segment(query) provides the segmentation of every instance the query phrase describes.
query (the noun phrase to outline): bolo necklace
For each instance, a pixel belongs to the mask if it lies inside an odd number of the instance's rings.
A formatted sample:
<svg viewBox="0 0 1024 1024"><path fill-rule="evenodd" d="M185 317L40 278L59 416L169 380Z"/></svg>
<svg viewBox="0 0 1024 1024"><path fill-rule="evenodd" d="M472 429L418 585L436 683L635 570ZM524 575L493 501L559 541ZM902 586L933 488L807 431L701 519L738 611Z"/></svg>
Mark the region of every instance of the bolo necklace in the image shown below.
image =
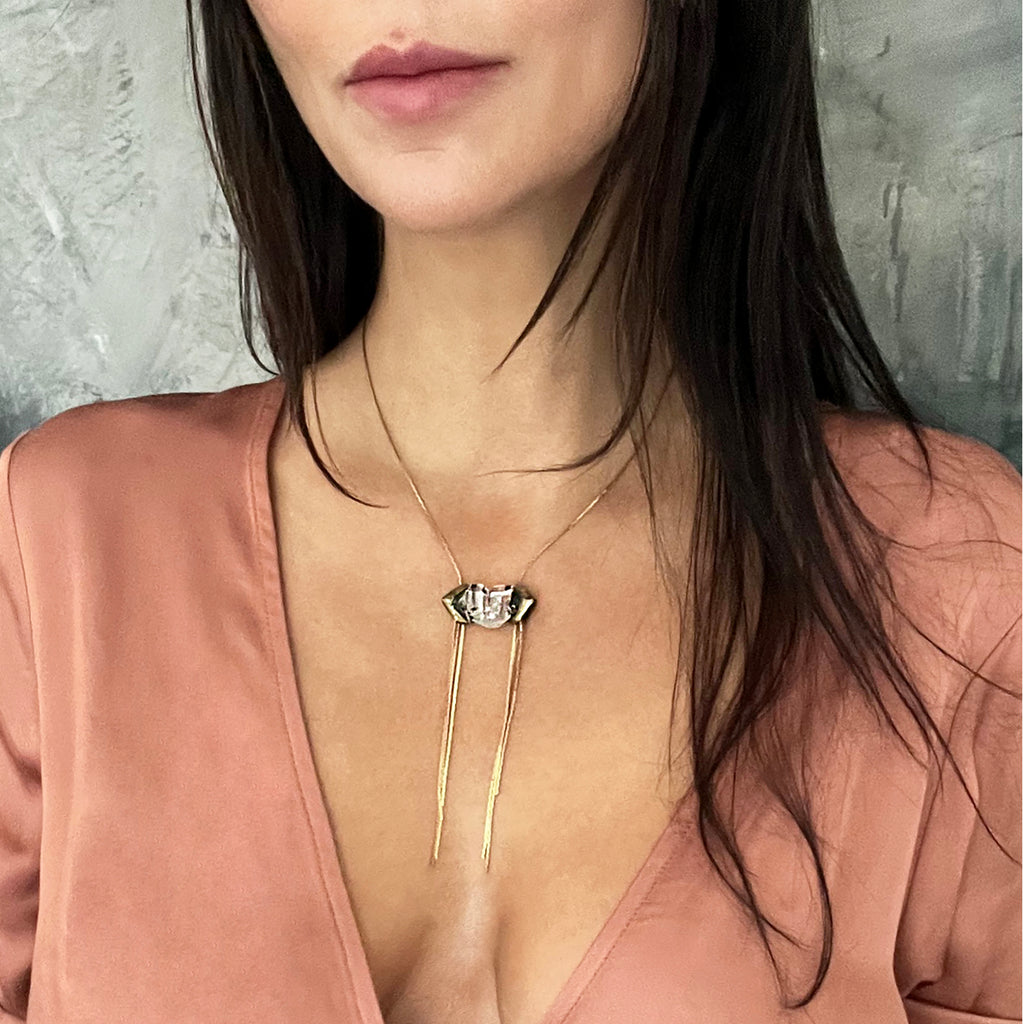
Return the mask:
<svg viewBox="0 0 1024 1024"><path fill-rule="evenodd" d="M522 581L539 558L581 520L604 496L625 472L635 456L635 450L610 481L569 524L550 540L530 559L516 578L516 583L491 586L480 583L467 583L449 544L425 502L398 449L383 413L373 382L366 351L365 317L362 327L362 353L370 390L377 413L392 450L420 508L431 525L455 572L458 584L442 596L441 601L453 620L447 703L438 769L436 822L430 865L437 863L443 824L448 772L466 626L474 625L489 629L511 626L511 642L507 680L504 719L495 757L488 794L481 857L489 871L493 816L503 768L505 752L518 689L526 619L538 601Z"/></svg>

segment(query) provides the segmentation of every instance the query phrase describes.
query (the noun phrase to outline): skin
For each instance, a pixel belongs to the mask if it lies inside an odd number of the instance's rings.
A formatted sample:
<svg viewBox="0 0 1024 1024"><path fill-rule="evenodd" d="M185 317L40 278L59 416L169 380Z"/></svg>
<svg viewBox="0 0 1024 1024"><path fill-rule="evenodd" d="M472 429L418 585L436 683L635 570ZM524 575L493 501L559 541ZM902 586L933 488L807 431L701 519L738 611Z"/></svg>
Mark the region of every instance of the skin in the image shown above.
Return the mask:
<svg viewBox="0 0 1024 1024"><path fill-rule="evenodd" d="M428 1024L448 1020L538 1024L646 857L688 781L662 775L678 640L678 615L656 574L643 488L634 464L596 507L538 561L527 580L540 601L527 626L522 677L496 810L490 873L479 858L486 794L504 710L509 631L468 629L459 692L440 861L429 867L451 627L438 598L454 584L451 567L401 474L371 402L357 332L316 366L317 426L311 375L306 380L311 429L342 480L379 509L344 500L318 473L296 432L281 418L274 432L269 465L293 654L309 737L376 993L388 1024ZM250 6L303 121L338 174L385 219L385 254L380 288L366 319L373 380L399 450L469 579L506 583L601 490L631 454L629 437L587 472L507 473L575 458L602 442L621 410L610 338L615 276L606 279L566 345L552 340L587 278L598 247L503 370L488 378L534 310L589 197L608 146L620 124L643 38L644 0L471 0L403 11L375 0L250 0ZM381 41L401 50L420 39L508 61L497 78L449 116L414 127L387 124L355 102L342 83L360 54ZM680 471L687 433L679 408L667 403L651 437L660 513L682 527L668 537L673 556L686 548L693 473ZM373 597L384 587L403 597L400 603Z"/></svg>
<svg viewBox="0 0 1024 1024"><path fill-rule="evenodd" d="M534 310L595 184L606 149L620 125L643 38L644 0L533 0L509 4L506 0L444 5L435 18L389 19L377 3L343 3L320 0L256 0L250 5L300 115L338 175L385 219L385 254L379 294L368 315L368 345L379 394L407 461L423 474L459 479L501 468L541 466L582 454L608 431L619 411L609 339L611 276L566 347L553 343L554 330L580 294L584 274L562 296L503 371L484 383ZM452 115L414 127L389 124L360 106L342 84L359 55L380 41L403 50L419 39L509 61L498 76ZM452 415L474 424L473 432L452 432Z"/></svg>

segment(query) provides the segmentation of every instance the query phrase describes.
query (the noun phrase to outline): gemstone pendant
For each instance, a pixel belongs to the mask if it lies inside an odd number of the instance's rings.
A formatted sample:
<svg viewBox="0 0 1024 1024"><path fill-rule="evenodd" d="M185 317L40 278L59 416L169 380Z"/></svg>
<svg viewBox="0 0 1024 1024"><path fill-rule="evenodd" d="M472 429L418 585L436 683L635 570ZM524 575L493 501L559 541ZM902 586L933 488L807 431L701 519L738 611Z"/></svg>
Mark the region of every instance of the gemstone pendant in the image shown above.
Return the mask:
<svg viewBox="0 0 1024 1024"><path fill-rule="evenodd" d="M517 623L523 620L535 603L535 599L522 587L515 585L504 585L491 588L479 583L459 585L443 597L442 601L457 623L482 625L486 628L498 628L510 622Z"/></svg>

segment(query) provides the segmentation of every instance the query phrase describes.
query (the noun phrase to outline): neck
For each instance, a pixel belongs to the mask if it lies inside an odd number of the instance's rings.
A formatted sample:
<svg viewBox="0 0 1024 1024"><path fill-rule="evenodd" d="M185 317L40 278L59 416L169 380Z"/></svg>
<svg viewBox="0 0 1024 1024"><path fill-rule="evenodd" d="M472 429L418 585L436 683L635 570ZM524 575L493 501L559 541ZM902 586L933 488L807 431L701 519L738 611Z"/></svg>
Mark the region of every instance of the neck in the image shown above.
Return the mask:
<svg viewBox="0 0 1024 1024"><path fill-rule="evenodd" d="M573 462L605 443L622 414L623 390L612 330L620 268L608 265L570 334L558 335L590 278L604 240L596 235L550 306L503 366L496 370L538 304L577 220L574 216L556 231L554 213L516 230L506 226L465 233L412 233L394 227L387 234L379 286L364 321L316 368L316 400L330 454L343 457L342 474L366 499L388 503L410 501L408 486L381 425L367 379L367 364L386 424L402 462L459 552L474 550L474 537L506 539L516 558L542 544L610 481L633 454L633 438L628 431L604 457L581 470L551 473L527 472ZM679 442L689 444L687 421L672 391L660 407L649 438L652 468L665 467L668 482L690 477L678 469ZM588 520L614 507L646 514L646 499L635 461ZM642 410L650 421L667 372L666 360L658 358L650 374ZM364 365L362 338L364 325L367 361Z"/></svg>
<svg viewBox="0 0 1024 1024"><path fill-rule="evenodd" d="M556 299L503 366L498 367L527 322L547 284L564 240L522 230L495 229L482 239L448 238L397 232L388 235L379 289L365 320L367 356L381 404L404 457L425 474L456 478L484 475L499 470L535 468L572 461L604 441L621 412L621 387L611 330L612 314L608 287L596 290L580 319L564 339L556 334L577 298L582 275L566 280Z"/></svg>

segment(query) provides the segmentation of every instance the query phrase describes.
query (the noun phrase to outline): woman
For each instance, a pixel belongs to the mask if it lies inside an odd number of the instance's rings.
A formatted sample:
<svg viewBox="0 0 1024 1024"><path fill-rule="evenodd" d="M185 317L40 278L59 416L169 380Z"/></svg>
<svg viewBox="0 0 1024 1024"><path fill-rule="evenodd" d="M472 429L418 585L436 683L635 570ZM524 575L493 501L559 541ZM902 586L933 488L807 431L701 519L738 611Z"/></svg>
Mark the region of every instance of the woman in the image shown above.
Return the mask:
<svg viewBox="0 0 1024 1024"><path fill-rule="evenodd" d="M188 12L197 93L209 101L212 153L242 241L245 332L252 353L252 283L279 375L220 393L149 396L70 410L23 434L4 450L0 554L0 1011L4 1020L439 1023L772 1022L804 1008L818 1022L958 1022L1020 1019L1020 476L991 448L919 423L886 370L844 271L823 182L805 1L589 0L444 5L202 0L203 62Z"/></svg>

